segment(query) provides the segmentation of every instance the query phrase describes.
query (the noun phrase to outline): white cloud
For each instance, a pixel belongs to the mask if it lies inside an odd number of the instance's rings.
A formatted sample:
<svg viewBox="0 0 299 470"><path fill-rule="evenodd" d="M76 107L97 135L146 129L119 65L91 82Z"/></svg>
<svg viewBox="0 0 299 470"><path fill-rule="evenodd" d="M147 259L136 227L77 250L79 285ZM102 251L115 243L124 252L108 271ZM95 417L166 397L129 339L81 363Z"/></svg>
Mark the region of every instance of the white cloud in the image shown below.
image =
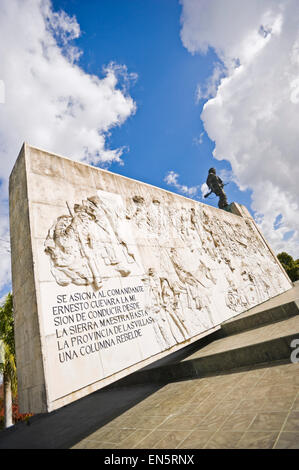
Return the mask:
<svg viewBox="0 0 299 470"><path fill-rule="evenodd" d="M196 197L199 187L199 186L188 187L187 185L183 185L178 182L179 174L176 173L172 170L167 173L167 174L164 179L164 180L168 185L172 186L178 190L181 193L190 197Z"/></svg>
<svg viewBox="0 0 299 470"><path fill-rule="evenodd" d="M181 37L183 44L192 53L206 53L209 47L214 49L222 63L226 75L221 77L217 70L210 81L217 88L210 99L205 103L201 117L207 134L215 142L214 157L219 160L225 159L230 162L233 174L232 179L243 189L252 188L252 206L263 232L275 251L287 251L297 259L299 252L299 175L298 152L299 92L299 4L297 0L249 0L225 0L180 0L183 7ZM275 221L281 213L280 224L274 228Z"/></svg>
<svg viewBox="0 0 299 470"><path fill-rule="evenodd" d="M200 146L203 142L204 132L201 132L199 137L194 137L193 140L194 145Z"/></svg>
<svg viewBox="0 0 299 470"><path fill-rule="evenodd" d="M205 183L204 182L201 186L201 193L203 199L205 195L210 192L208 185Z"/></svg>
<svg viewBox="0 0 299 470"><path fill-rule="evenodd" d="M0 153L1 207L5 208L7 201L7 181L13 165L23 142L91 164L108 164L114 161L121 162L122 148L112 149L106 148L106 138L113 127L121 125L128 117L134 114L137 107L125 88L131 77L124 66L111 63L104 68L102 78L85 73L76 62L81 53L71 42L80 36L80 27L75 17L68 16L64 11L54 12L50 0L2 0L0 4L0 54L1 60L0 79L5 87L5 103L0 104ZM9 259L6 255L5 262L1 256L0 267L0 290L8 276ZM1 221L0 239L8 236L7 214L3 214Z"/></svg>
<svg viewBox="0 0 299 470"><path fill-rule="evenodd" d="M5 102L5 85L3 81L4 80L0 80L0 104L4 104Z"/></svg>
<svg viewBox="0 0 299 470"><path fill-rule="evenodd" d="M8 219L8 215L6 211L3 214L1 210L0 217L0 292L5 285L10 283L11 274L10 257L10 243L9 238ZM3 203L0 198L0 208Z"/></svg>

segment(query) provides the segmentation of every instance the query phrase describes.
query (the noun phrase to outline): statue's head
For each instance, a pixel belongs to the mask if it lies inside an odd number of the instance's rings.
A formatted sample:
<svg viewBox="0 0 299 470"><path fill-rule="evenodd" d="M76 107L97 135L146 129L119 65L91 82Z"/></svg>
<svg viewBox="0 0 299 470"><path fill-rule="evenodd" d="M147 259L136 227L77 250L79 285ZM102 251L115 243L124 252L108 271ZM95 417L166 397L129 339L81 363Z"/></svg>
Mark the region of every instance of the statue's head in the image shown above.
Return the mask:
<svg viewBox="0 0 299 470"><path fill-rule="evenodd" d="M211 173L216 174L216 172L215 168L210 168L209 171L209 175Z"/></svg>

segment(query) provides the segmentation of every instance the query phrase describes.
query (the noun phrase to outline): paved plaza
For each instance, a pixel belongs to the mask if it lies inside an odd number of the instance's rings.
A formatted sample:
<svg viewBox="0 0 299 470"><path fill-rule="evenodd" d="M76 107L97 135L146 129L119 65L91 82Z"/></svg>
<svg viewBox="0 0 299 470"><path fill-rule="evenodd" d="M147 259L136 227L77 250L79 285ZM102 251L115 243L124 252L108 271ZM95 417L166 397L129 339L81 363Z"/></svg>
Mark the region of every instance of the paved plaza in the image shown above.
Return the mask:
<svg viewBox="0 0 299 470"><path fill-rule="evenodd" d="M151 395L143 401L77 443L73 448L78 449L223 449L299 449L299 364L289 364L271 365L199 379L170 383Z"/></svg>

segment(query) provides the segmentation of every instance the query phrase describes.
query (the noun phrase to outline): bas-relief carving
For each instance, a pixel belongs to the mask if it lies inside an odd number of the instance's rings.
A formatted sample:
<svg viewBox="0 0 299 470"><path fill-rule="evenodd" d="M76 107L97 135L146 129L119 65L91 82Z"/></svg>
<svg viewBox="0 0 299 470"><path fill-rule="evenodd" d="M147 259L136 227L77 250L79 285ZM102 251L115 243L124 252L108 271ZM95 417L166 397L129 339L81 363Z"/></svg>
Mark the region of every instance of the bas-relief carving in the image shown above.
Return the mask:
<svg viewBox="0 0 299 470"><path fill-rule="evenodd" d="M90 285L95 290L102 289L103 280L112 276L127 277L136 272L141 272L146 294L145 308L152 317L156 339L162 351L214 326L217 322L217 311L221 310L224 319L243 311L281 292L283 288L282 273L270 252L257 234L250 220L236 220L222 212L218 215L205 209L202 205L188 202L184 205L156 198L134 195L126 200L124 204L115 202L115 195L105 199L99 190L97 195L89 197L80 204L68 205L69 214L60 216L50 229L45 242L45 251L49 256L53 275L58 285ZM137 247L133 239L144 240L152 250L151 256L142 258L143 267L137 264ZM127 239L128 233L134 234L133 238Z"/></svg>
<svg viewBox="0 0 299 470"><path fill-rule="evenodd" d="M103 283L103 278L111 276L111 272L116 271L123 277L129 276L132 271L132 264L136 263L135 256L132 252L121 224L121 215L123 211L119 208L105 202L104 198L97 195L86 199L80 204L74 204L73 208L67 203L69 215L64 215L58 218L49 231L45 243L45 251L50 257L52 267L51 272L59 285L67 285L71 283L78 285L89 285L97 290L101 288Z"/></svg>

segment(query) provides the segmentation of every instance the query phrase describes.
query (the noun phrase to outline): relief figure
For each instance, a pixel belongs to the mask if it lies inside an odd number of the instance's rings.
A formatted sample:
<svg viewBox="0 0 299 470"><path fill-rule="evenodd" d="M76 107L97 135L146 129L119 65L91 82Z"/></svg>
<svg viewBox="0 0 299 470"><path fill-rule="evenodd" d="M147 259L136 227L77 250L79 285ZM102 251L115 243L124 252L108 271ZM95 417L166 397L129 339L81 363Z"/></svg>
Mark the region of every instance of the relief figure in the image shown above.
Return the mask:
<svg viewBox="0 0 299 470"><path fill-rule="evenodd" d="M98 196L93 196L82 201L82 204L74 204L73 210L68 202L69 216L62 216L58 218L49 231L45 243L45 252L49 255L52 267L51 271L58 284L67 285L71 282L78 285L91 285L96 291L102 287L104 278L108 276L107 268L116 270L123 278L131 273L131 265L136 262L135 256L131 251L128 243L121 232L119 220L121 211L117 211L113 207L109 207L105 201Z"/></svg>
<svg viewBox="0 0 299 470"><path fill-rule="evenodd" d="M169 320L166 312L163 307L163 303L161 285L161 281L154 268L149 268L146 276L144 277L143 281L145 285L148 289L148 298L146 307L145 307L147 311L149 311L154 321L153 325L157 340L162 350L167 349L174 345L176 341L173 335L169 324Z"/></svg>

